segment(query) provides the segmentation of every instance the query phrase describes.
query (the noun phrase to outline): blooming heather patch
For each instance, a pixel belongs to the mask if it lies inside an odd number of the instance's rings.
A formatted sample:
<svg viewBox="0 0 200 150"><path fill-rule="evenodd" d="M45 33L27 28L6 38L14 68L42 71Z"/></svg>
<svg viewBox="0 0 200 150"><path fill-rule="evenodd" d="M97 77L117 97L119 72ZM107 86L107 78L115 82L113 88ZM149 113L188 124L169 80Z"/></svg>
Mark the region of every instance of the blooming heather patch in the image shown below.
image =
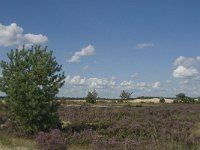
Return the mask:
<svg viewBox="0 0 200 150"><path fill-rule="evenodd" d="M39 132L36 138L36 142L37 144L39 149L46 150L63 150L67 148L66 140L65 139L61 131L57 129L54 129L49 132L51 133Z"/></svg>
<svg viewBox="0 0 200 150"><path fill-rule="evenodd" d="M59 110L60 117L65 121L70 121L70 124L64 129L69 145L77 145L81 146L86 145L93 149L145 149L158 147L162 144L168 145L173 141L176 145L177 143L182 145L186 148L196 147L199 146L199 142L197 142L198 137L192 138L191 131L196 123L200 122L200 104L163 104L158 106L132 107L134 106L126 107L103 107L75 106L61 106ZM194 140L191 143L191 139L196 139ZM188 145L184 143L189 143Z"/></svg>

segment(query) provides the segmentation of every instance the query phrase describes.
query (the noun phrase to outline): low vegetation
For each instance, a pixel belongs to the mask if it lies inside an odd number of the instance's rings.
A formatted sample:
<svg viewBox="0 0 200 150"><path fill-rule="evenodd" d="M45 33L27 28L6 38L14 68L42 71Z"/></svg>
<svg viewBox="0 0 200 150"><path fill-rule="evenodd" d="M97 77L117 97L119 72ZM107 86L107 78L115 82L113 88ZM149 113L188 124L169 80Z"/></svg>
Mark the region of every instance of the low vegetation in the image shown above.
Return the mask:
<svg viewBox="0 0 200 150"><path fill-rule="evenodd" d="M77 107L71 107L63 106L60 110L60 114L61 118L67 122L66 126L64 127L64 131L67 131L66 136L70 145L73 146L75 145L80 147L82 146L87 147L90 149L149 149L150 146L152 150L153 149L162 149L163 147L166 149L178 149L179 146L182 149L194 149L199 148L200 144L199 141L200 135L194 135L193 133L200 121L200 115L199 104L194 105L174 104L161 104L163 105L156 106L134 107L136 106L122 107L96 107L98 108L92 107L83 106Z"/></svg>
<svg viewBox="0 0 200 150"><path fill-rule="evenodd" d="M4 126L8 120L7 116L4 112L6 108L4 104L1 104L0 111L1 128L0 131L0 145L13 149L16 145L19 147L24 147L28 149L50 149L54 150L55 147L61 147L61 149L97 149L113 149L117 150L126 149L146 149L161 150L159 149L174 150L178 149L181 150L188 150L193 149L195 150L200 148L200 108L200 104L158 104L159 105L151 104L139 104L135 105L131 104L121 103L116 106L109 106L110 103L104 101L104 105L109 107L90 106L84 105L76 105L72 106L63 104L59 107L59 116L62 121L62 130L55 129L48 132L40 132L34 135L25 135L12 129L12 126ZM30 146L26 145L30 143Z"/></svg>
<svg viewBox="0 0 200 150"><path fill-rule="evenodd" d="M63 133L58 129L54 129L49 132L50 133L42 132L42 131L38 133L37 137L36 138L36 142L39 149L48 150L63 150L67 149L67 145L66 140Z"/></svg>

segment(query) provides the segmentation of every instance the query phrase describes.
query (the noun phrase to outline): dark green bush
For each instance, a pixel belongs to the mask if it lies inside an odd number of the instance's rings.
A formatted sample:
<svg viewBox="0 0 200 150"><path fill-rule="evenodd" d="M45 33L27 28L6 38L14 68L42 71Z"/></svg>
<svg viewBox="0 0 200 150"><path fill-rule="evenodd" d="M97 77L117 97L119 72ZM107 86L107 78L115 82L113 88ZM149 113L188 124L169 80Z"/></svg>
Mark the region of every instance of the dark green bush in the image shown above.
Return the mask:
<svg viewBox="0 0 200 150"><path fill-rule="evenodd" d="M135 105L135 107L143 107L143 105L142 104L139 104Z"/></svg>
<svg viewBox="0 0 200 150"><path fill-rule="evenodd" d="M187 96L183 93L178 93L180 94L176 95L176 100L175 98L174 103L195 103L195 99Z"/></svg>
<svg viewBox="0 0 200 150"><path fill-rule="evenodd" d="M159 100L160 103L165 103L165 99L164 98L160 98L160 102Z"/></svg>
<svg viewBox="0 0 200 150"><path fill-rule="evenodd" d="M200 103L200 97L197 98L197 103Z"/></svg>
<svg viewBox="0 0 200 150"><path fill-rule="evenodd" d="M89 91L86 97L86 102L89 103L95 104L96 102L97 97L98 95L95 89L91 92Z"/></svg>

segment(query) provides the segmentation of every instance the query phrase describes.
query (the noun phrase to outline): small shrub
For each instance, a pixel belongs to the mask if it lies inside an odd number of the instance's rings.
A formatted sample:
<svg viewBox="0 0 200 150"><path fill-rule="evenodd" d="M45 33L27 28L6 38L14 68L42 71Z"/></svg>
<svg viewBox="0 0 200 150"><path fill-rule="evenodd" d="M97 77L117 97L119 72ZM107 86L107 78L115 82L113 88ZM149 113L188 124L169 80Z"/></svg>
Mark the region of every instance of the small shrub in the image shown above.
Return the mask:
<svg viewBox="0 0 200 150"><path fill-rule="evenodd" d="M185 103L195 103L195 99L190 97L187 97Z"/></svg>
<svg viewBox="0 0 200 150"><path fill-rule="evenodd" d="M91 92L89 91L86 98L86 102L89 103L95 104L96 103L97 95L98 95L95 89Z"/></svg>
<svg viewBox="0 0 200 150"><path fill-rule="evenodd" d="M67 146L66 141L61 131L57 129L55 129L51 130L49 133L43 132L39 132L39 133L36 138L36 142L39 149L46 150L63 150L67 149Z"/></svg>
<svg viewBox="0 0 200 150"><path fill-rule="evenodd" d="M197 103L200 103L200 97L197 98Z"/></svg>
<svg viewBox="0 0 200 150"><path fill-rule="evenodd" d="M133 93L131 93L127 91L123 90L120 95L121 100L119 100L123 102L123 100L127 100L130 99L130 98L132 94Z"/></svg>
<svg viewBox="0 0 200 150"><path fill-rule="evenodd" d="M174 98L173 103L179 103L179 102L176 98L175 100Z"/></svg>
<svg viewBox="0 0 200 150"><path fill-rule="evenodd" d="M135 105L135 107L143 107L143 105L142 104L139 104Z"/></svg>
<svg viewBox="0 0 200 150"><path fill-rule="evenodd" d="M118 102L119 103L123 103L124 101L124 99L118 99L117 103Z"/></svg>
<svg viewBox="0 0 200 150"><path fill-rule="evenodd" d="M129 103L125 105L123 106L125 107L131 107L133 106Z"/></svg>
<svg viewBox="0 0 200 150"><path fill-rule="evenodd" d="M165 103L165 99L164 98L160 98L160 102L159 100L160 103Z"/></svg>

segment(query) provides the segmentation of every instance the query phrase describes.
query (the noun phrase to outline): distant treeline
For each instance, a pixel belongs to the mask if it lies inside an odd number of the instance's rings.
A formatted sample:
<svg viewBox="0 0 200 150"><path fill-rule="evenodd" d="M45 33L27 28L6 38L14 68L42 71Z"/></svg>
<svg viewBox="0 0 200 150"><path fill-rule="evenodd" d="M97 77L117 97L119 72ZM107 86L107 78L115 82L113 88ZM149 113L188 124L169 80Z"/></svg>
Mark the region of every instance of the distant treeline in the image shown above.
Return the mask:
<svg viewBox="0 0 200 150"><path fill-rule="evenodd" d="M87 98L83 97L57 97L54 99L59 100L84 100ZM106 98L101 98L99 97L96 99L101 100L116 100L118 99Z"/></svg>
<svg viewBox="0 0 200 150"><path fill-rule="evenodd" d="M174 97L160 97L146 96L138 96L140 97L131 98L128 100L143 99L147 99L158 98L173 99L177 99ZM55 100L85 100L85 97L55 97ZM98 97L97 100L103 100L101 101L106 100L120 100L120 98L104 98ZM0 96L0 100L3 99L7 98L5 97L7 96ZM193 99L197 99L197 97L192 97Z"/></svg>
<svg viewBox="0 0 200 150"><path fill-rule="evenodd" d="M85 97L57 97L54 99L59 100L85 100ZM161 97L146 96L141 96L139 97L131 98L128 100L142 99L148 99L157 98L161 98ZM120 98L104 98L98 97L97 100L103 100L101 101L106 100L120 100ZM162 97L162 98L171 99L175 99L175 97Z"/></svg>

